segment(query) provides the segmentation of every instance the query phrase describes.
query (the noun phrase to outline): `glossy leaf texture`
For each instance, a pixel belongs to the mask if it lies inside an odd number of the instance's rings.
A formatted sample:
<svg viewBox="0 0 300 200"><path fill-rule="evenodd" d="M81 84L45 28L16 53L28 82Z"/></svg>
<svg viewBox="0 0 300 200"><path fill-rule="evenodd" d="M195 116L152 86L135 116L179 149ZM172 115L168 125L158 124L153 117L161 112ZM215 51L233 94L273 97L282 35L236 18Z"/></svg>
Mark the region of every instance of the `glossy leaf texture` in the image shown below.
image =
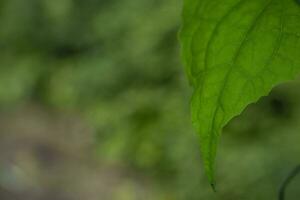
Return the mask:
<svg viewBox="0 0 300 200"><path fill-rule="evenodd" d="M192 121L200 137L200 147L206 172L211 183L214 184L214 166L218 141L223 127L234 117L240 114L247 105L257 101L260 97L268 94L275 85L288 80L294 79L300 72L300 4L295 0L184 0L183 23L180 36L183 57L188 77L194 91L191 103Z"/></svg>

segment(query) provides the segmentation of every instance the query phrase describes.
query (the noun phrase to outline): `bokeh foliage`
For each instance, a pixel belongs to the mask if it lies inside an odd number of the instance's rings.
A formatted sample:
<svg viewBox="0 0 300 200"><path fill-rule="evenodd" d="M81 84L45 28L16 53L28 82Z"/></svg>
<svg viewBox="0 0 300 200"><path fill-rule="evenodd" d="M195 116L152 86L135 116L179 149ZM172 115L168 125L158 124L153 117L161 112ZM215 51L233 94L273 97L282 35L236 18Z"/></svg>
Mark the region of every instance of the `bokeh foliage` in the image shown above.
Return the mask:
<svg viewBox="0 0 300 200"><path fill-rule="evenodd" d="M210 199L274 199L279 185L287 172L299 162L299 119L300 114L299 105L300 96L298 93L299 83L289 84L275 89L269 97L250 107L227 127L221 145L218 160L222 164L217 171L219 193L213 194L204 176L200 158L197 136L191 126L189 110L189 98L191 93L184 76L184 72L180 59L177 35L180 24L181 1L132 0L0 0L0 105L2 112L10 112L29 102L41 105L49 110L78 113L93 130L94 135L93 146L94 159L109 166L118 166L127 170L128 175L126 183L113 189L112 195L108 199L126 200L145 199L177 200ZM297 190L293 189L289 194L297 196ZM142 181L143 189L138 186Z"/></svg>

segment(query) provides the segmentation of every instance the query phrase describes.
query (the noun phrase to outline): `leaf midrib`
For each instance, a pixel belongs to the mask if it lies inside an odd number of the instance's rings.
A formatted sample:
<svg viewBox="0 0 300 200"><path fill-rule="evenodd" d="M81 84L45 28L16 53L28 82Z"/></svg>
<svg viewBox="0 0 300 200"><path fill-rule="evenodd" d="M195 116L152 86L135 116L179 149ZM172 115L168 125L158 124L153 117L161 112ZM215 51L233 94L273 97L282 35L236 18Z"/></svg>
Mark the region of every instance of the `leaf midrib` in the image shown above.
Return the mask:
<svg viewBox="0 0 300 200"><path fill-rule="evenodd" d="M209 154L209 159L212 160L213 156L211 151L215 135L215 133L212 133L215 127L216 117L218 111L220 107L221 101L222 96L223 97L224 93L228 80L229 76L234 68L237 60L243 47L247 41L248 38L251 32L253 31L257 24L259 20L264 14L266 10L267 10L274 0L270 0L263 8L255 18L251 24L251 25L247 31L244 35L243 39L236 52L231 65L230 66L226 74L219 94L217 98L217 102L218 102L214 111L210 130L209 131L209 147L210 151L208 152ZM224 21L235 9L235 8L241 5L246 1L240 1L227 12L215 28L215 32L218 32L217 31L220 26ZM211 46L211 42L210 42L210 46L207 46L206 56L205 69L207 69L208 65L208 50ZM200 94L201 95L203 91L203 84L205 80L203 80L201 85ZM211 164L208 166L212 172L213 169L213 165ZM213 33L210 39L210 41L212 41L214 37Z"/></svg>

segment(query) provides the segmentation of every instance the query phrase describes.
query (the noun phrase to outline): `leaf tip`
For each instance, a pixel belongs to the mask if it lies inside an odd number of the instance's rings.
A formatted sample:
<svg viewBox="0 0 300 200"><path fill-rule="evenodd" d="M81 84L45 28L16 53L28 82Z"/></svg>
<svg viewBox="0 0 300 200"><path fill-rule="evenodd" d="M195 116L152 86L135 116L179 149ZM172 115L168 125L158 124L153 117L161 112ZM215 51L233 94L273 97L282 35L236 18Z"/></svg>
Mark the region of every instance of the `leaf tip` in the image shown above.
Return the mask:
<svg viewBox="0 0 300 200"><path fill-rule="evenodd" d="M217 192L216 188L216 184L215 183L211 183L211 187L214 193L215 192L216 193Z"/></svg>

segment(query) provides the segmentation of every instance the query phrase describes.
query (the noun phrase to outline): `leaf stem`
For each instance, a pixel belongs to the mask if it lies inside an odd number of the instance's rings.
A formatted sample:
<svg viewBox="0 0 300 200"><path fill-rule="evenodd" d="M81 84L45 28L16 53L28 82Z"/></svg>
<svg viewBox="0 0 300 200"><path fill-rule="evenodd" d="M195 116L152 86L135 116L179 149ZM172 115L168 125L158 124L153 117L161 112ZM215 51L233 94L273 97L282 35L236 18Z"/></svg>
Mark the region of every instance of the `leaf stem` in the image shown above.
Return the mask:
<svg viewBox="0 0 300 200"><path fill-rule="evenodd" d="M299 164L296 168L295 166L295 169L293 169L284 181L281 186L279 192L279 200L284 200L285 198L285 192L287 187L290 183L296 176L299 172L300 174L300 166Z"/></svg>

